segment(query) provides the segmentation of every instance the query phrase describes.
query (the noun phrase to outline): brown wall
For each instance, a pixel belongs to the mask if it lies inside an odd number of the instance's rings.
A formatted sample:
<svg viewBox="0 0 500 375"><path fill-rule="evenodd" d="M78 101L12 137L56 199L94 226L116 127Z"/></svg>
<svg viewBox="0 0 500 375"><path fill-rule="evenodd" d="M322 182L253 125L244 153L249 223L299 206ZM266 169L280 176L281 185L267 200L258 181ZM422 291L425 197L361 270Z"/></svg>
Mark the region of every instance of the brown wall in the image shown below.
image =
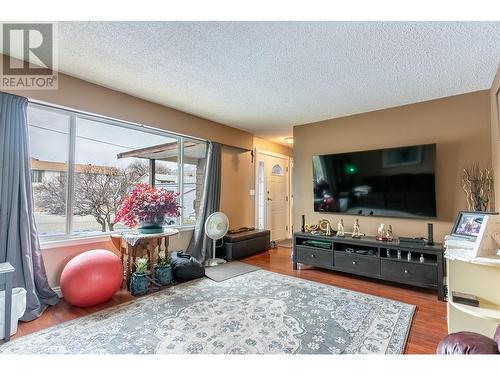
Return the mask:
<svg viewBox="0 0 500 375"><path fill-rule="evenodd" d="M250 196L250 189L254 189L254 163L251 162L251 155L249 152L245 153L233 148L227 147L223 147L222 161L221 196L221 211L227 214L230 221L230 225L231 229L236 229L244 226L249 227L255 225L255 215L254 196Z"/></svg>
<svg viewBox="0 0 500 375"><path fill-rule="evenodd" d="M119 255L119 251L115 247L110 239L105 237L98 241L90 243L64 247L48 248L43 248L42 250L44 262L48 278L49 284L53 287L59 286L60 276L66 263L77 255L92 249L104 249L109 250ZM178 234L169 238L169 251L183 250L186 249L192 236L192 231L182 231Z"/></svg>
<svg viewBox="0 0 500 375"><path fill-rule="evenodd" d="M500 89L500 64L499 66L490 91L490 107L491 137L492 159L492 164L494 176L495 204L496 211L498 211L500 207L500 125L499 110L497 99L497 94Z"/></svg>
<svg viewBox="0 0 500 375"><path fill-rule="evenodd" d="M4 91L14 94L50 103L117 119L138 123L181 134L206 139L247 149L253 149L253 134L192 115L158 104L148 101L63 74L59 74L59 88L55 90L22 90Z"/></svg>
<svg viewBox="0 0 500 375"><path fill-rule="evenodd" d="M490 99L488 90L471 93L330 120L294 127L294 147L293 154L294 162L293 181L294 199L293 220L295 228L300 228L300 215L305 214L307 223L313 223L324 217L336 225L340 216L335 214L321 214L313 212L312 171L312 155L336 153L432 143L437 143L436 177L437 203L438 217L434 220L424 220L360 217L360 226L364 233L373 235L381 222L392 225L397 236L426 236L426 222L433 222L435 226L435 239L440 241L450 230L457 211L465 207L465 198L460 185L460 180L463 166L472 162L479 162L484 165L491 159L490 125ZM351 229L355 216L343 215L347 230Z"/></svg>
<svg viewBox="0 0 500 375"><path fill-rule="evenodd" d="M254 148L261 150L269 151L287 156L291 157L293 153L292 147L285 146L283 145L266 140L259 137L254 137Z"/></svg>

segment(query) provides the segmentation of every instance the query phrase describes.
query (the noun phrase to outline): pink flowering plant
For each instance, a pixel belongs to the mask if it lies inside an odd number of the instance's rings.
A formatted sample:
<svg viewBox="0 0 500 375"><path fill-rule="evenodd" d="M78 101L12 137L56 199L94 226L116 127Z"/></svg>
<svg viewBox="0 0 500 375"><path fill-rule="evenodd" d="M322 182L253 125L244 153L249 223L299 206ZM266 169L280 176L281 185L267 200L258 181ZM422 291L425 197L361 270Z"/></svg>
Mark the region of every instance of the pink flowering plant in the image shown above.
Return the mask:
<svg viewBox="0 0 500 375"><path fill-rule="evenodd" d="M147 184L143 183L136 184L133 190L123 198L120 202L121 207L117 213L115 219L115 223L122 222L130 228L134 227L140 223L154 223L163 222L165 217L180 217L180 207L177 202L178 194L170 192L164 189L158 188L154 188Z"/></svg>

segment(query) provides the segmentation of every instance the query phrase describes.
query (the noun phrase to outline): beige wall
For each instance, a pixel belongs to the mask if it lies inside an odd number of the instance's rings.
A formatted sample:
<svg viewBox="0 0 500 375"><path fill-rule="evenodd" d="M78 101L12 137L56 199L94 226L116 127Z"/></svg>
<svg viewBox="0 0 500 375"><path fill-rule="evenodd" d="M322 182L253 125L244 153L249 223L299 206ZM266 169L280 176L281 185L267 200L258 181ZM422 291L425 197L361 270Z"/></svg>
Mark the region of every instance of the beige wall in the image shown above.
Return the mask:
<svg viewBox="0 0 500 375"><path fill-rule="evenodd" d="M148 101L63 74L59 74L58 90L22 90L4 91L14 94L54 104L118 119L142 124L177 133L214 141L251 150L253 146L253 134L208 120L158 104Z"/></svg>
<svg viewBox="0 0 500 375"><path fill-rule="evenodd" d="M222 160L221 197L221 211L225 213L229 219L231 229L235 229L245 226L249 227L255 225L255 215L254 196L250 196L250 189L254 189L254 164L251 160L251 156L250 152L242 153L240 150L228 147L223 147Z"/></svg>
<svg viewBox="0 0 500 375"><path fill-rule="evenodd" d="M294 127L294 164L293 179L294 199L293 220L295 228L300 228L300 216L305 213L307 222L313 223L323 217L335 224L340 216L333 214L319 214L313 212L312 171L312 155L356 151L431 143L437 143L436 177L437 203L438 218L434 220L422 220L360 217L360 225L363 232L370 235L375 234L377 226L382 222L393 225L396 236L426 236L426 222L433 222L435 226L435 239L440 241L450 230L457 211L465 207L465 198L460 186L460 180L463 166L472 162L479 162L484 165L491 159L490 125L490 99L488 90L461 95L335 119ZM343 215L345 223L349 230L356 216Z"/></svg>
<svg viewBox="0 0 500 375"><path fill-rule="evenodd" d="M84 244L72 246L62 247L43 248L42 251L43 256L49 283L53 287L59 286L60 276L66 263L77 255L86 251L94 249L104 249L109 250L119 255L119 252L108 237L106 237L99 241L88 244ZM183 231L176 235L169 238L169 251L183 250L187 248L192 235L192 230Z"/></svg>
<svg viewBox="0 0 500 375"><path fill-rule="evenodd" d="M293 153L293 151L292 147L285 146L274 142L269 141L259 137L254 137L254 147L258 150L270 151L276 153L287 156L291 157Z"/></svg>
<svg viewBox="0 0 500 375"><path fill-rule="evenodd" d="M491 132L492 164L494 176L495 202L495 207L497 211L500 209L500 139L500 125L499 110L497 100L497 94L500 89L500 64L496 75L490 90L490 112Z"/></svg>

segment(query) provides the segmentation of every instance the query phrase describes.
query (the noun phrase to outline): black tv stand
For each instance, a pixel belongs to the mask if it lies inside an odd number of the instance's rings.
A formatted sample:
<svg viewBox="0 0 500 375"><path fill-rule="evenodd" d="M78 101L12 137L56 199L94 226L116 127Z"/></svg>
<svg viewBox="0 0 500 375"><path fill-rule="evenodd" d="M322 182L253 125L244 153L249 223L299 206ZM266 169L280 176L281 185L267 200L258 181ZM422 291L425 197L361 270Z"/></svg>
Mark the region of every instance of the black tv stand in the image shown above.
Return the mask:
<svg viewBox="0 0 500 375"><path fill-rule="evenodd" d="M351 238L350 236L342 237L311 234L306 232L296 232L293 236L293 268L297 270L297 264L304 264L384 280L427 288L436 289L439 300L445 300L444 277L444 263L443 250L440 244L429 246L424 244L393 241L379 241L372 237ZM419 260L423 255L423 263ZM410 259L407 254L411 253Z"/></svg>

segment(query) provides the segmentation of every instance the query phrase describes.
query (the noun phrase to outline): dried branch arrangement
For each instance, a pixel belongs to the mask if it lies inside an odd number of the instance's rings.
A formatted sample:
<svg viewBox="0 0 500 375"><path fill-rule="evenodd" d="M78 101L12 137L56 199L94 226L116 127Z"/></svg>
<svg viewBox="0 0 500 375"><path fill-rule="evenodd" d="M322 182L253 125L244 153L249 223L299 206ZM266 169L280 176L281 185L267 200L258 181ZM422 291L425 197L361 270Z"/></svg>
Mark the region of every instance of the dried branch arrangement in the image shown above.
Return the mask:
<svg viewBox="0 0 500 375"><path fill-rule="evenodd" d="M464 168L462 178L462 187L466 195L467 205L469 210L480 211L487 211L489 207L492 192L493 180L493 175L491 167L480 168L478 162Z"/></svg>

